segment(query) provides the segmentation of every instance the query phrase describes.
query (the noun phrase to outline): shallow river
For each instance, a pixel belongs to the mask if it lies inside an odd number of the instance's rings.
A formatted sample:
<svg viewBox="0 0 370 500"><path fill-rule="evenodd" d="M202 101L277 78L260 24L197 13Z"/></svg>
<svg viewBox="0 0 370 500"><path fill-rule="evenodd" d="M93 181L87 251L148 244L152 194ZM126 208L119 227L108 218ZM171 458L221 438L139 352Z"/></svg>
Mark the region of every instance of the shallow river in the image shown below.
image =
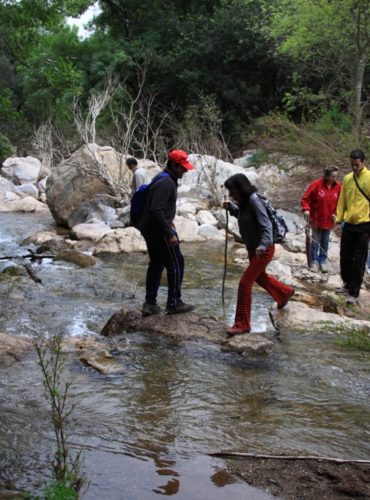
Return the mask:
<svg viewBox="0 0 370 500"><path fill-rule="evenodd" d="M68 425L69 441L73 447L84 449L83 469L91 485L81 496L86 499L108 499L143 500L172 495L178 499L266 499L270 496L230 477L222 460L209 458L208 453L223 450L278 454L313 454L345 458L368 459L370 455L370 360L362 353L347 351L337 346L333 335L311 335L307 324L307 333L299 335L283 331L273 353L265 359L253 359L232 353L221 353L218 346L195 342L175 342L143 332L124 335L112 340L112 349L128 342L128 348L116 354L122 366L122 373L106 376L84 366L71 354L66 360L66 377L72 381L71 398L77 405ZM47 336L60 332L67 336L98 335L110 315L122 306L139 307L142 301L146 256L137 254L114 259L100 260L97 266L83 270L71 264L45 262L34 267L44 284L37 284L27 278L1 284L0 293L5 310L0 318L0 330L12 335ZM0 483L9 480L15 487L38 493L50 478L50 460L54 445L39 369L35 356L1 370L0 387ZM184 300L197 304L197 311L205 315L222 316L221 293L223 246L219 244L183 245L187 266L184 284ZM26 252L19 250L19 242L28 235L53 225L50 216L0 214L0 256ZM253 306L253 329L274 338L267 311L272 299L256 288ZM241 269L230 265L227 281L226 300L228 322L232 319L235 306L235 290ZM165 288L160 293L160 302L165 303Z"/></svg>

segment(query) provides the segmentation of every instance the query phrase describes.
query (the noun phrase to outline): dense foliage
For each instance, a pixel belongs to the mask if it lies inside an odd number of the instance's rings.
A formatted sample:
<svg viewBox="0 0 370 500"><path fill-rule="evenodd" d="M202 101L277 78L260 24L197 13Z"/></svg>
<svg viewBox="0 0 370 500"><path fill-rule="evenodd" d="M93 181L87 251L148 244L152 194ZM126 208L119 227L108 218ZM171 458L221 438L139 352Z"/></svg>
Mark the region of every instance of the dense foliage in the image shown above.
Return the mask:
<svg viewBox="0 0 370 500"><path fill-rule="evenodd" d="M93 124L97 139L137 154L139 149L149 156L155 156L155 149L176 143L192 148L209 145L206 137L214 133L238 153L255 120L272 112L284 113L296 122L322 120L322 116L341 116L339 126L354 132L357 143L361 143L361 131L367 117L366 97L369 81L369 0L172 0L99 0L100 12L91 23L90 36L81 39L66 21L66 16L78 16L95 2L87 0L0 0L0 159L9 154L15 146L19 153L29 152L34 144L35 131L47 123L61 152L79 145L75 122L77 108L81 120L91 108L93 96L100 95L109 85L109 96ZM341 119L347 114L351 119Z"/></svg>

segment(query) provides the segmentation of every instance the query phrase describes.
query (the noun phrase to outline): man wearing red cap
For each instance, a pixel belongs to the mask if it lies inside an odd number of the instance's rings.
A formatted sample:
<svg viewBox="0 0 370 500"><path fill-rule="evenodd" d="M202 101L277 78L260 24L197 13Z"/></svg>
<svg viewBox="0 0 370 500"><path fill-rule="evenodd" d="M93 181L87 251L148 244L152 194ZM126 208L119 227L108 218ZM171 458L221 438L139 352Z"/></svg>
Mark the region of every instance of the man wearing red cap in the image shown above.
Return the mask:
<svg viewBox="0 0 370 500"><path fill-rule="evenodd" d="M158 174L159 179L154 178L148 189L144 211L138 226L146 242L149 256L149 262L146 279L146 295L142 310L143 315L159 314L161 309L157 302L157 295L160 284L163 268L167 269L168 293L166 309L166 314L175 314L188 312L194 309L194 306L184 303L181 298L181 287L184 271L184 258L180 250L179 240L173 223L176 213L176 207L178 180L187 172L195 168L188 160L188 154L181 150L173 150L168 153L168 158L164 172L168 175Z"/></svg>

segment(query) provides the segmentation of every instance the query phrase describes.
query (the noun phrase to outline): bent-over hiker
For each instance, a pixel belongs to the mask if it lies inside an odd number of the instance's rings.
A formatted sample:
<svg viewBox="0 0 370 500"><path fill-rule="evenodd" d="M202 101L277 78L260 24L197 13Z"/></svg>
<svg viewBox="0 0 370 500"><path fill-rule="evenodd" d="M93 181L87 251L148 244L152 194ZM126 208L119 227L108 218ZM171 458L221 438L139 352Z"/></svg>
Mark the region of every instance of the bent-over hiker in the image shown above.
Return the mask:
<svg viewBox="0 0 370 500"><path fill-rule="evenodd" d="M324 169L323 176L310 183L303 195L301 199L301 208L306 220L308 221L312 228L312 234L311 253L310 257L311 263L311 269L317 273L320 268L323 273L328 273L327 262L329 244L330 232L334 225L336 214L336 209L341 188L341 184L337 181L338 171L338 167L334 166L329 166Z"/></svg>
<svg viewBox="0 0 370 500"><path fill-rule="evenodd" d="M336 220L336 232L341 235L340 248L340 272L344 287L336 291L347 295L346 303L352 305L356 304L356 300L359 296L365 270L368 250L368 246L370 231L370 219L369 215L370 209L370 172L365 165L365 153L361 150L353 150L350 154L350 160L352 171L344 177L343 184L337 207Z"/></svg>
<svg viewBox="0 0 370 500"><path fill-rule="evenodd" d="M230 214L238 218L239 231L248 251L249 263L240 280L238 290L237 304L234 325L227 329L227 335L232 336L250 332L251 328L250 318L251 314L252 290L253 282L257 283L271 295L277 303L279 309L284 308L294 293L294 288L283 283L266 273L265 269L273 257L275 249L273 239L272 224L268 216L265 204L261 197L257 195L257 190L244 174L236 174L227 179L224 185L232 199L237 203L224 202L223 207L229 210Z"/></svg>
<svg viewBox="0 0 370 500"><path fill-rule="evenodd" d="M128 168L132 173L132 177L131 188L133 194L142 184L146 183L146 170L142 167L138 166L138 163L135 157L128 157L126 160L126 164Z"/></svg>
<svg viewBox="0 0 370 500"><path fill-rule="evenodd" d="M169 175L157 174L162 177L154 181L148 188L144 210L138 224L140 230L146 242L149 256L149 262L146 279L146 295L142 310L143 315L159 314L161 309L157 302L157 296L163 270L165 267L167 272L168 292L166 310L168 314L184 313L193 310L194 306L183 303L181 296L181 288L184 272L184 258L180 249L179 239L173 222L176 214L176 206L178 181L188 171L195 168L188 160L188 154L181 150L173 150L168 153L168 158L164 172Z"/></svg>

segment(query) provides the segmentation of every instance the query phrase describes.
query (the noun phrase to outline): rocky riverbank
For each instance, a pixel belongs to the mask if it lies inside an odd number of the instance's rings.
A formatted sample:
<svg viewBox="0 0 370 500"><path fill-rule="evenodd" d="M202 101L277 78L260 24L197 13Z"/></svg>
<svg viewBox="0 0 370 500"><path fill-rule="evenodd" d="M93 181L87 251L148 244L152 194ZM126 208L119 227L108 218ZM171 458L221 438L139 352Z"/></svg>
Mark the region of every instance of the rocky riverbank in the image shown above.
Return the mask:
<svg viewBox="0 0 370 500"><path fill-rule="evenodd" d="M370 278L366 276L358 303L355 307L346 305L342 297L334 292L342 284L339 275L339 239L332 233L329 254L329 272L324 274L311 272L306 265L304 222L299 211L300 192L296 192L296 212L290 212L282 209L274 200L296 176L307 175L307 168L301 158L280 158L278 165L284 164L284 169L268 162L257 169L248 165L248 155L232 164L208 156L192 155L196 170L186 175L179 189L178 211L175 223L181 240L187 242L224 241L227 229L229 240L228 248L234 262L243 267L247 265L246 250L240 242L236 220L231 218L227 227L224 209L220 208L223 192L221 185L231 175L242 172L266 195L286 218L289 229L285 243L277 246L274 258L268 268L269 272L295 288L295 294L288 306L279 311L274 304L269 312L274 327L282 333L285 329L300 332L340 332L358 330L370 333ZM51 172L45 172L36 158L9 158L2 167L0 181L0 211L45 211L50 210L57 224L46 231L39 231L23 241L20 253L32 260L48 259L71 262L79 267L93 267L100 257L108 255L121 255L123 259L132 252L145 252L145 244L139 232L134 227L124 227L128 203L129 173L121 168L122 160L112 148L102 148L85 146ZM242 339L227 339L224 333L225 325L221 319L216 326L207 318L195 319L186 315L181 318L182 328L171 324L175 320L161 316L155 325L155 333L165 335L176 330L178 336L197 338L223 344L223 348L251 354L266 354L274 347L271 341L253 332ZM3 260L1 272L26 273L33 279L38 280L30 264L9 258ZM142 160L150 179L159 170L159 166ZM119 328L131 330L133 326L125 320ZM141 328L154 328L148 321L139 324ZM206 335L198 325L208 323ZM113 363L108 355L107 362L109 372ZM96 363L103 372L102 362ZM123 316L118 311L115 318Z"/></svg>

